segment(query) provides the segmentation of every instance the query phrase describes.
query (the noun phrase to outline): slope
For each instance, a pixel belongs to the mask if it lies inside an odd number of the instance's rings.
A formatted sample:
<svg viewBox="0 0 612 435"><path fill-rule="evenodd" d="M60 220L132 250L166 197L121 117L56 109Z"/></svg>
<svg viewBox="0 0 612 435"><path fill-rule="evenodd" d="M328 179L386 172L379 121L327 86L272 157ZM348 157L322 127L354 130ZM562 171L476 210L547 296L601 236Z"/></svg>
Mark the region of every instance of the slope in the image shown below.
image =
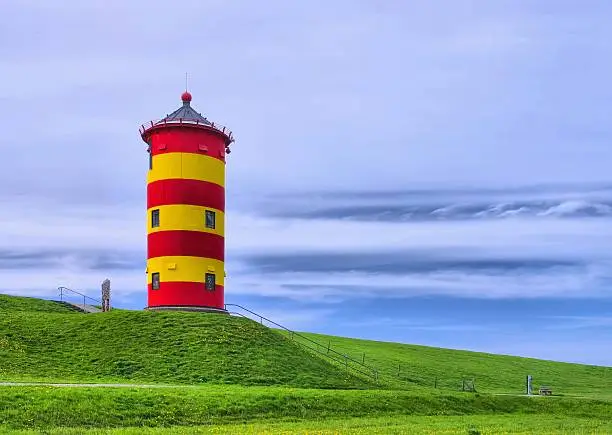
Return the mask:
<svg viewBox="0 0 612 435"><path fill-rule="evenodd" d="M477 391L482 392L507 393L524 394L526 375L533 375L534 390L541 385L551 386L554 394L612 398L612 367L606 367L557 362L511 356L385 342L329 336L320 334L303 333L308 337L331 348L365 362L378 370L391 383L405 386L418 385L443 389L462 390L462 379L469 380L474 379Z"/></svg>
<svg viewBox="0 0 612 435"><path fill-rule="evenodd" d="M136 311L112 311L108 313L90 314L77 313L58 303L33 299L3 296L0 300L0 376L3 381L18 380L39 380L93 382L148 382L180 384L215 383L250 385L281 385L297 387L334 388L359 388L369 386L319 358L314 357L275 332L247 319L214 314L190 313L167 313Z"/></svg>
<svg viewBox="0 0 612 435"><path fill-rule="evenodd" d="M0 313L8 311L17 312L38 312L53 313L76 314L79 312L64 304L52 301L29 297L12 296L0 294Z"/></svg>

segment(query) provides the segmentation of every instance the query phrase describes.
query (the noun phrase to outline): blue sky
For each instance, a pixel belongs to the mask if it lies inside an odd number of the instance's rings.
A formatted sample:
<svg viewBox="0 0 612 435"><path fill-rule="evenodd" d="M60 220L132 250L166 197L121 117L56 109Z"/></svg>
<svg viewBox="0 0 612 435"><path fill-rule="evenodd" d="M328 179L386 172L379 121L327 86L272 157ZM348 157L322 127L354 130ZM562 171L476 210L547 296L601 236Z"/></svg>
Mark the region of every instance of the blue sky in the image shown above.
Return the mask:
<svg viewBox="0 0 612 435"><path fill-rule="evenodd" d="M608 167L612 160L610 112L612 108L612 30L608 25L612 7L607 1L310 1L306 2L184 1L175 7L161 1L41 2L30 0L0 4L0 116L3 134L0 140L0 292L51 297L61 284L96 295L103 278L111 278L115 305L134 308L145 307L145 177L148 160L137 130L141 123L164 116L179 107L185 72L189 72L194 107L211 119L231 127L237 139L228 162L227 254L227 301L246 305L293 328L342 335L612 365L610 338L612 330L612 178Z"/></svg>

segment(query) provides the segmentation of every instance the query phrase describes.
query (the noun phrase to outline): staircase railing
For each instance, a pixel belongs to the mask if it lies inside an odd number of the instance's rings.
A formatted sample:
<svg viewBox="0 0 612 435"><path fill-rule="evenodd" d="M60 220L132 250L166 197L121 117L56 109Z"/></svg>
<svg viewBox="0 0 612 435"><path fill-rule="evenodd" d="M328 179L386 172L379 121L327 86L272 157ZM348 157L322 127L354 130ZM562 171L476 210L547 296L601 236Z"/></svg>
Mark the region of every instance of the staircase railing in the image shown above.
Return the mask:
<svg viewBox="0 0 612 435"><path fill-rule="evenodd" d="M93 302L101 305L101 301L91 297L79 292L66 287L60 286L58 288L60 299L60 301L64 302L64 297L67 295L74 294L79 296L83 298L83 305L87 305L87 300L89 300ZM88 305L92 305L94 304L90 304Z"/></svg>
<svg viewBox="0 0 612 435"><path fill-rule="evenodd" d="M330 345L324 345L304 335L290 329L249 309L237 304L225 304L225 310L232 314L238 315L247 318L252 318L239 312L229 310L228 307L233 307L248 313L256 318L262 326L265 322L274 326L289 334L289 338L299 344L333 361L337 364L345 367L347 371L352 370L378 382L379 378L378 370L356 359L332 349Z"/></svg>

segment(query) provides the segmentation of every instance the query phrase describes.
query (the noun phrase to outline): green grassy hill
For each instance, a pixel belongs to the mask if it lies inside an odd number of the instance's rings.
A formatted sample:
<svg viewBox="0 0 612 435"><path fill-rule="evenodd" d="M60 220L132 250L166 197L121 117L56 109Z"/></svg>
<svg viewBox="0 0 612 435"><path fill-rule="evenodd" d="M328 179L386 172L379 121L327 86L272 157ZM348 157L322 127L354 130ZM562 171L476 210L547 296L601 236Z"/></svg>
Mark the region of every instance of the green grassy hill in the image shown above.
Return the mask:
<svg viewBox="0 0 612 435"><path fill-rule="evenodd" d="M366 383L347 374L318 357L314 357L276 332L247 319L213 314L191 313L128 311L120 310L96 314L82 314L58 303L30 298L0 296L0 380L39 380L97 382L148 382L177 384L218 383L248 385L278 385L321 388L353 388L368 387Z"/></svg>
<svg viewBox="0 0 612 435"><path fill-rule="evenodd" d="M348 375L342 366L333 366L327 360L300 347L280 333L243 318L211 314L117 310L107 313L85 315L58 303L44 300L0 295L0 377L4 380L40 380L98 382L136 382L178 384L216 383L246 385L279 385L310 388L367 388L375 385ZM525 375L530 374L534 377L534 386L545 385L552 387L555 394L595 397L612 397L612 368L555 362L508 356L346 338L303 333L317 342L365 363L378 370L382 388L462 390L462 379L474 379L477 392L520 394L524 392Z"/></svg>
<svg viewBox="0 0 612 435"><path fill-rule="evenodd" d="M462 389L462 379L474 379L477 391L482 392L507 393L522 394L525 390L525 377L529 374L533 376L534 389L542 385L550 386L555 394L566 395L581 395L593 397L612 397L612 367L607 367L565 363L526 358L404 344L355 339L316 334L302 333L309 338L366 363L378 369L383 379L392 384L408 386L415 385L445 389L458 390Z"/></svg>
<svg viewBox="0 0 612 435"><path fill-rule="evenodd" d="M96 314L83 314L61 304L42 300L0 295L0 382L13 381L173 384L157 388L105 387L0 386L0 431L35 430L82 433L98 429L118 428L116 433L143 433L144 427L152 427L151 433L240 433L264 430L287 433L326 429L326 433L391 433L430 433L435 428L447 433L609 433L612 410L611 380L612 369L479 353L307 334L315 341L370 364L380 370L382 382L377 389L296 344L300 339L289 340L281 333L244 318L198 313L163 313L122 310ZM537 384L550 384L556 393L592 398L558 397L520 397L526 373L532 374ZM475 378L478 394L459 392L461 377ZM509 394L481 394L488 392Z"/></svg>
<svg viewBox="0 0 612 435"><path fill-rule="evenodd" d="M10 312L36 312L55 313L74 314L78 312L63 304L52 301L28 297L9 296L9 295L0 294L0 313L4 314Z"/></svg>

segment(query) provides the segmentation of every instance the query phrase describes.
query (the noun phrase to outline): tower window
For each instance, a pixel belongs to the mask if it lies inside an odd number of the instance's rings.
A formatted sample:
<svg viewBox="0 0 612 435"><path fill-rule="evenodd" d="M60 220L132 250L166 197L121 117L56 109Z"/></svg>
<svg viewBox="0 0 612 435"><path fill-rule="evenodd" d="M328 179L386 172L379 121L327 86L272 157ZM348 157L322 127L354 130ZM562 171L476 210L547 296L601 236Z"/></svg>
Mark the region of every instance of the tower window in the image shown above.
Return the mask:
<svg viewBox="0 0 612 435"><path fill-rule="evenodd" d="M215 229L216 219L216 215L214 211L205 210L205 224L206 228Z"/></svg>
<svg viewBox="0 0 612 435"><path fill-rule="evenodd" d="M160 274L159 272L156 272L152 273L152 289L155 290L159 290L160 286Z"/></svg>
<svg viewBox="0 0 612 435"><path fill-rule="evenodd" d="M151 227L155 228L160 226L160 218L159 209L156 209L151 211Z"/></svg>
<svg viewBox="0 0 612 435"><path fill-rule="evenodd" d="M152 170L153 168L153 158L151 142L149 140L148 144L148 148L147 151L149 155L148 157L149 159L149 170Z"/></svg>
<svg viewBox="0 0 612 435"><path fill-rule="evenodd" d="M211 273L206 273L205 276L205 286L206 290L210 291L214 291L215 289L215 274Z"/></svg>

